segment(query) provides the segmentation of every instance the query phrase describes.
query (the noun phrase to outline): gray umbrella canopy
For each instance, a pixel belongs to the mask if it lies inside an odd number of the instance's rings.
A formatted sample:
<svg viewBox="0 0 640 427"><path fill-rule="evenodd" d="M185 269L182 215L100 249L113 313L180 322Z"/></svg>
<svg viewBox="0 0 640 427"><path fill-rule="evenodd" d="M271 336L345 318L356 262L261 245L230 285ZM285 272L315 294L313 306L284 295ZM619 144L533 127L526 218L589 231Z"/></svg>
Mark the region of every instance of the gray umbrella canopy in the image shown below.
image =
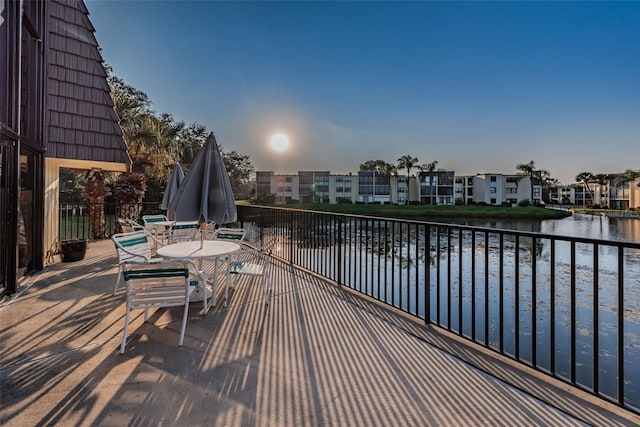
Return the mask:
<svg viewBox="0 0 640 427"><path fill-rule="evenodd" d="M176 163L170 178L167 183L161 204L161 209L167 210L170 202L177 192L185 176L183 171L179 164L180 163Z"/></svg>
<svg viewBox="0 0 640 427"><path fill-rule="evenodd" d="M225 224L237 221L237 212L229 177L221 157L215 137L212 132L192 162L191 166L177 192L169 204L168 211L168 217L180 221L204 221L209 222L214 221L218 224Z"/></svg>

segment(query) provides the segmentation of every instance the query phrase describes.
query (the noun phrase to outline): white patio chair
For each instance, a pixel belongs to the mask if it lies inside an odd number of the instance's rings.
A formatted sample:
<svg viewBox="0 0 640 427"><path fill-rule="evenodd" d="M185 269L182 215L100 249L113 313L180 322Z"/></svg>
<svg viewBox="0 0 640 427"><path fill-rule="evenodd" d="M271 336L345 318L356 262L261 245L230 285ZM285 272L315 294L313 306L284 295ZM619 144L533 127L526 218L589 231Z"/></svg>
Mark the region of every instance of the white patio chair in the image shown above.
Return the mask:
<svg viewBox="0 0 640 427"><path fill-rule="evenodd" d="M166 215L160 214L156 214L152 215L142 215L143 224L145 229L150 232L158 239L162 241L165 241L169 234L166 226L158 226L157 223L162 222L168 222L169 220Z"/></svg>
<svg viewBox="0 0 640 427"><path fill-rule="evenodd" d="M213 221L207 223L204 236L204 239L213 239L215 234L216 227L216 223Z"/></svg>
<svg viewBox="0 0 640 427"><path fill-rule="evenodd" d="M183 306L183 317L178 346L182 346L186 327L190 295L199 283L189 280L189 266L187 261L180 261L166 260L151 264L125 263L123 274L127 290L126 312L122 343L120 353L124 355L130 320L130 312L135 309L145 309L144 320L148 321L148 309L157 308Z"/></svg>
<svg viewBox="0 0 640 427"><path fill-rule="evenodd" d="M169 232L169 243L174 243L188 241L193 241L199 239L199 227L198 223L194 222L195 223L189 223L183 224L175 223L170 227Z"/></svg>
<svg viewBox="0 0 640 427"><path fill-rule="evenodd" d="M241 228L218 228L213 231L213 240L228 240L233 241L241 245L246 236L246 230Z"/></svg>
<svg viewBox="0 0 640 427"><path fill-rule="evenodd" d="M262 286L266 305L269 305L269 295L270 281L269 276L271 253L271 248L264 248L259 250L247 249L243 250L237 258L231 262L230 269L230 274L235 276L235 283L239 277L243 275L260 278L260 282ZM225 283L225 301L224 306L227 306L229 283Z"/></svg>
<svg viewBox="0 0 640 427"><path fill-rule="evenodd" d="M124 233L143 230L146 228L135 221L130 219L124 218L118 218L117 220L122 232Z"/></svg>
<svg viewBox="0 0 640 427"><path fill-rule="evenodd" d="M114 243L118 257L118 275L113 293L116 294L120 281L124 263L129 262L145 264L155 262L160 260L160 258L153 259L152 254L152 244L162 246L162 243L157 240L151 233L145 230L141 230L127 233L120 233L112 235L111 238Z"/></svg>

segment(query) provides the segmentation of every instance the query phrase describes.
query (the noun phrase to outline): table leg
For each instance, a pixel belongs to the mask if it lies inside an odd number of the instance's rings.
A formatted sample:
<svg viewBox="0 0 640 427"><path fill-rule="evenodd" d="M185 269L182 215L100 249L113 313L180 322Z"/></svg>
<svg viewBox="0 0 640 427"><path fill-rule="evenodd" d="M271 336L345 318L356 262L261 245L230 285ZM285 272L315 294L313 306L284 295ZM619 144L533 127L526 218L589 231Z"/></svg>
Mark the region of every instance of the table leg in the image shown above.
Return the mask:
<svg viewBox="0 0 640 427"><path fill-rule="evenodd" d="M214 260L213 287L212 294L213 292L212 299L212 306L216 306L217 302L217 285L218 271L219 269L218 265L219 261L219 257L215 257Z"/></svg>

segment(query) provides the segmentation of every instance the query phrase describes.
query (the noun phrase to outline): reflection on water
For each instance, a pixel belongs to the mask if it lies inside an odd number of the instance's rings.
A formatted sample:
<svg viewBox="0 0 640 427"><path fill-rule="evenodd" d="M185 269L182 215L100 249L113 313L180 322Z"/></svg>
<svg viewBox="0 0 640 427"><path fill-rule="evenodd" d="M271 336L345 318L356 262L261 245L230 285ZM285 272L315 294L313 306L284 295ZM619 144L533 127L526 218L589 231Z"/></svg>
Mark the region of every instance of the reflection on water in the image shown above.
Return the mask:
<svg viewBox="0 0 640 427"><path fill-rule="evenodd" d="M580 237L618 241L640 242L640 218L620 218L583 214L574 214L573 216L565 218L561 220L546 220L542 222L541 232L551 234L555 234L567 236Z"/></svg>
<svg viewBox="0 0 640 427"><path fill-rule="evenodd" d="M518 220L514 221L503 220L499 221L474 220L452 221L451 224L456 224L530 232L537 232L565 236L632 242L640 242L640 218L622 217L618 218L587 214L576 214L562 219L554 219L539 221Z"/></svg>

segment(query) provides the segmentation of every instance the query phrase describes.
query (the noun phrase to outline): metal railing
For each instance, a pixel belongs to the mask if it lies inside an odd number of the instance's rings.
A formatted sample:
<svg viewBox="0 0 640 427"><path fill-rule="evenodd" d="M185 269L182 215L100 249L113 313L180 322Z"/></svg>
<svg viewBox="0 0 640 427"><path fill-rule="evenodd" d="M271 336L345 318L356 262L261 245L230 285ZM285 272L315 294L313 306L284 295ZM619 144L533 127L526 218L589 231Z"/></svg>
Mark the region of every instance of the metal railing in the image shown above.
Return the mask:
<svg viewBox="0 0 640 427"><path fill-rule="evenodd" d="M238 206L239 221L257 243L266 244L265 239L275 239L275 255L295 265L311 271L454 333L635 412L640 409L640 243L620 242L437 223L253 206Z"/></svg>
<svg viewBox="0 0 640 427"><path fill-rule="evenodd" d="M97 237L93 235L89 216L89 208L85 203L67 204L60 203L59 212L59 228L58 237L59 241L82 239L92 239ZM102 207L104 214L104 230L107 237L115 233L116 229L118 206L116 203L105 203ZM132 214L126 217L141 223L142 215L164 213L160 208L160 202L143 202L141 208L137 206L132 207Z"/></svg>

